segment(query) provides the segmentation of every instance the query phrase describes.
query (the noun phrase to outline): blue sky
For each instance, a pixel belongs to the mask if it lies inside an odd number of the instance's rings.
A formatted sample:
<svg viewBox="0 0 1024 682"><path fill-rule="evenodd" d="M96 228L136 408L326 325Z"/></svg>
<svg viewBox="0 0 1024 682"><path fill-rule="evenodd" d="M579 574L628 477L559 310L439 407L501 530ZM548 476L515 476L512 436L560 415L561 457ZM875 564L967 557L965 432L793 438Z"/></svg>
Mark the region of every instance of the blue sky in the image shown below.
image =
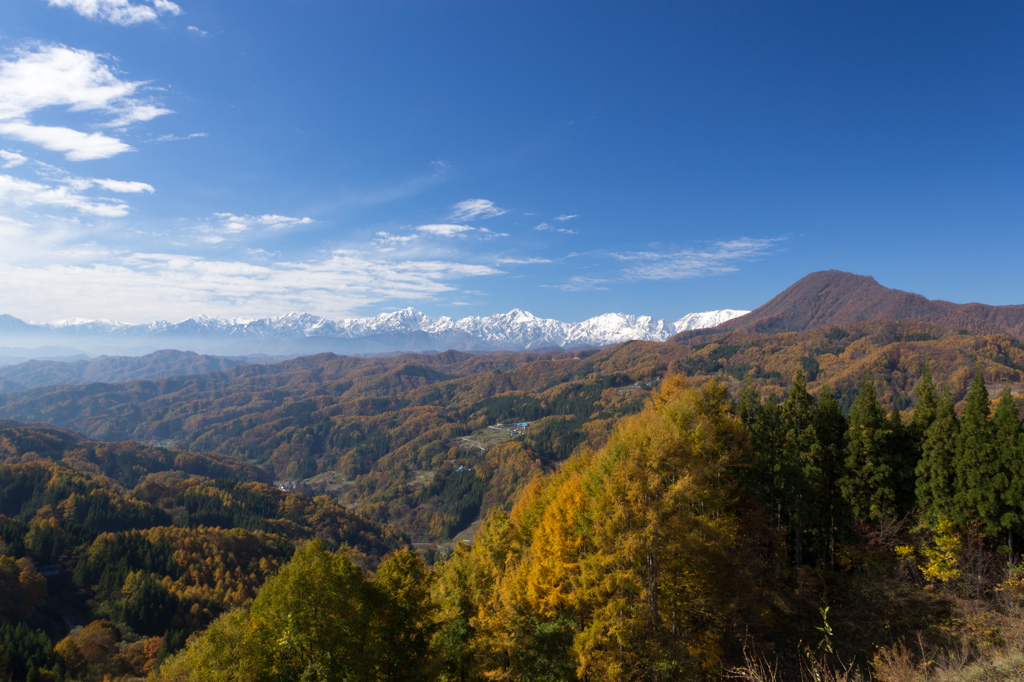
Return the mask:
<svg viewBox="0 0 1024 682"><path fill-rule="evenodd" d="M37 322L77 316L140 322L204 314L249 317L303 311L339 319L412 306L432 315L484 315L517 307L568 321L614 311L673 319L697 310L756 307L810 271L835 268L872 275L885 285L959 302L1024 304L1020 265L1024 244L1024 7L1021 3L869 2L804 3L531 1L148 0L3 0L0 20L0 312Z"/></svg>

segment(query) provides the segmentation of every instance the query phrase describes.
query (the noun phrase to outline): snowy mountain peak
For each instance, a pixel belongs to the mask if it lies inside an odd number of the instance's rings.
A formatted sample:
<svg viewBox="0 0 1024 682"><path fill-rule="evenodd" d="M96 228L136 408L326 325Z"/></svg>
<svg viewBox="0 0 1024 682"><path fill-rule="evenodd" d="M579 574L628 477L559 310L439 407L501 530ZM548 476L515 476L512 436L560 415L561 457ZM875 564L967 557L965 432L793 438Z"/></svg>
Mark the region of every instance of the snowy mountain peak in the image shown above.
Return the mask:
<svg viewBox="0 0 1024 682"><path fill-rule="evenodd" d="M693 329L700 329L714 327L736 317L746 314L748 311L725 309L725 310L691 313L677 320L674 326L676 333Z"/></svg>
<svg viewBox="0 0 1024 682"><path fill-rule="evenodd" d="M90 342L92 347L173 348L203 352L292 353L294 349L305 352L377 353L416 350L523 350L558 347L565 348L600 347L631 340L663 341L680 331L711 327L738 316L747 311L726 310L691 313L674 322L616 312L599 315L580 322L566 322L542 318L519 308L486 317L473 316L457 319L446 317L432 318L411 307L382 313L373 317L333 320L306 313L293 312L275 317L224 319L201 314L177 323L161 321L143 325L75 318L39 325L26 324L12 318L0 326L0 334L30 334L50 344L66 336L78 345Z"/></svg>

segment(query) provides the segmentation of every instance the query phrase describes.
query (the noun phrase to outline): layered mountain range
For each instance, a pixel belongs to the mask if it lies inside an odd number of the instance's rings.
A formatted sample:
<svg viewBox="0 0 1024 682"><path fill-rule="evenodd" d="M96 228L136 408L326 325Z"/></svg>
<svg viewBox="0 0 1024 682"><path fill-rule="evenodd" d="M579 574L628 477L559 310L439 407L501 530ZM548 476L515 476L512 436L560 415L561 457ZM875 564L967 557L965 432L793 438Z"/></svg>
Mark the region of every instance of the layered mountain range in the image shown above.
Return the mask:
<svg viewBox="0 0 1024 682"><path fill-rule="evenodd" d="M167 348L232 356L258 354L296 355L326 352L349 354L377 354L449 350L486 351L602 347L630 340L663 341L682 331L715 326L747 311L725 310L689 314L673 322L642 316L613 313L569 323L539 317L520 309L485 317L474 316L458 319L447 317L433 318L409 308L372 317L332 320L308 314L289 314L272 318L230 320L199 315L176 324L164 321L142 324L76 319L34 325L8 315L0 315L0 347L0 355L16 356L27 349L45 347L49 356L68 355L76 352L140 354Z"/></svg>

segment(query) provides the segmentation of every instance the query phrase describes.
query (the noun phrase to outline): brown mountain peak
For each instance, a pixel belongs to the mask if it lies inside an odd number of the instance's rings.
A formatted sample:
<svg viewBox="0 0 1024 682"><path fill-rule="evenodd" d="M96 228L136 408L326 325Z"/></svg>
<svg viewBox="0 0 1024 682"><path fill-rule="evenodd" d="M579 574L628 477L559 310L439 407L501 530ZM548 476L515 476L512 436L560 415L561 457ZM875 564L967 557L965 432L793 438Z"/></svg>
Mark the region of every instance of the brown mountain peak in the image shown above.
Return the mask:
<svg viewBox="0 0 1024 682"><path fill-rule="evenodd" d="M981 334L1004 333L1024 340L1024 306L992 306L975 303L959 304L938 300L930 300L920 295L882 286L873 277L836 270L828 270L809 274L757 309L716 327L714 332L742 331L760 333L794 332L830 326L839 326L872 320L918 320Z"/></svg>

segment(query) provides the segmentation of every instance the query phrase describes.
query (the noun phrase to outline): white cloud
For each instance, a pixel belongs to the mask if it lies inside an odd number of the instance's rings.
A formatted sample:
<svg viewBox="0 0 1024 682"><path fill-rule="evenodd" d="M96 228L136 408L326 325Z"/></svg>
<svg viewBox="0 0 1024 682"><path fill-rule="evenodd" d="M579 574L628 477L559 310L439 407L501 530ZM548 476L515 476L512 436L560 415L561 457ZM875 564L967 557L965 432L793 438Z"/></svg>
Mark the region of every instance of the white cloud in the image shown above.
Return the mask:
<svg viewBox="0 0 1024 682"><path fill-rule="evenodd" d="M713 243L709 249L701 250L681 250L667 253L645 252L632 252L621 254L612 254L618 259L628 261L639 261L640 264L626 271L625 278L636 280L684 279L721 274L738 270L737 263L756 259L765 255L784 238L764 239L741 238L733 240Z"/></svg>
<svg viewBox="0 0 1024 682"><path fill-rule="evenodd" d="M464 236L466 232L474 231L473 227L463 225L447 224L429 224L416 227L418 231L430 234L447 237Z"/></svg>
<svg viewBox="0 0 1024 682"><path fill-rule="evenodd" d="M439 260L412 260L390 261L358 250L338 250L318 260L265 263L209 260L176 254L138 253L110 258L107 262L84 265L49 264L0 268L0 295L18 304L8 306L10 314L37 320L56 319L71 315L142 322L152 320L156 310L162 319L182 319L200 312L216 315L274 315L296 310L307 310L335 318L347 317L363 306L394 300L423 300L456 290L451 281L463 278L501 274L500 270L488 266Z"/></svg>
<svg viewBox="0 0 1024 682"><path fill-rule="evenodd" d="M95 258L100 250L95 244L81 242L83 228L74 220L57 220L44 217L37 217L30 223L10 217L0 215L0 244L4 245L0 253L0 263L29 263L50 264L56 261L72 263Z"/></svg>
<svg viewBox="0 0 1024 682"><path fill-rule="evenodd" d="M492 201L483 199L470 199L455 204L450 219L458 221L470 221L470 220L491 218L505 214L507 211L495 206Z"/></svg>
<svg viewBox="0 0 1024 682"><path fill-rule="evenodd" d="M46 206L70 209L80 213L106 217L122 217L128 214L129 207L125 203L116 200L96 199L84 196L81 191L93 183L86 179L84 188L80 182L71 182L60 185L46 185L5 175L0 175L0 206L11 205L23 208L38 206Z"/></svg>
<svg viewBox="0 0 1024 682"><path fill-rule="evenodd" d="M563 222L580 217L576 214L563 214L556 217L555 220Z"/></svg>
<svg viewBox="0 0 1024 682"><path fill-rule="evenodd" d="M23 121L0 123L0 134L34 144L49 150L63 153L67 159L74 161L90 160L108 158L117 154L133 150L131 146L117 139L98 133L85 133L65 127L33 125Z"/></svg>
<svg viewBox="0 0 1024 682"><path fill-rule="evenodd" d="M557 233L573 235L577 234L577 231L572 229L556 227L549 225L548 223L542 222L533 229L539 231L552 231Z"/></svg>
<svg viewBox="0 0 1024 682"><path fill-rule="evenodd" d="M0 159L3 163L0 167L5 168L12 168L20 165L29 160L24 156L18 153L12 152L5 150L0 150Z"/></svg>
<svg viewBox="0 0 1024 682"><path fill-rule="evenodd" d="M314 219L308 217L298 218L272 214L267 214L259 216L245 215L237 215L227 212L213 213L213 221L204 223L198 226L200 234L199 241L208 244L216 244L224 242L227 238L236 236L258 228L271 231L283 230L294 226L312 224Z"/></svg>
<svg viewBox="0 0 1024 682"><path fill-rule="evenodd" d="M500 264L545 264L553 262L549 259L545 258L501 258L496 261Z"/></svg>
<svg viewBox="0 0 1024 682"><path fill-rule="evenodd" d="M599 278L591 278L579 276L574 276L566 283L559 285L541 285L548 288L555 288L570 292L597 290L606 290L610 287L604 285L612 280Z"/></svg>
<svg viewBox="0 0 1024 682"><path fill-rule="evenodd" d="M181 8L176 4L170 0L152 0L154 7L160 12L169 13L176 16L182 14Z"/></svg>
<svg viewBox="0 0 1024 682"><path fill-rule="evenodd" d="M0 134L36 144L52 151L62 152L69 160L86 160L104 158L132 150L131 146L117 138L99 133L89 133L63 126L47 126L34 124L31 120L32 113L52 107L66 107L69 112L98 111L110 119L101 125L108 127L121 127L136 122L147 121L171 111L157 104L136 96L146 83L138 81L125 81L116 76L99 55L85 50L72 49L62 45L49 45L14 52L13 58L0 62Z"/></svg>
<svg viewBox="0 0 1024 682"><path fill-rule="evenodd" d="M489 240L502 237L507 237L510 235L508 233L500 232L493 231L486 228L479 228L478 231L481 235L481 238L484 239Z"/></svg>
<svg viewBox="0 0 1024 682"><path fill-rule="evenodd" d="M305 225L315 222L309 217L298 218L269 214L256 217L256 222L267 227L272 230L278 230L297 225Z"/></svg>
<svg viewBox="0 0 1024 682"><path fill-rule="evenodd" d="M153 104L138 104L138 105L120 112L115 119L105 124L106 127L123 127L138 122L146 122L164 114L174 113L170 110Z"/></svg>
<svg viewBox="0 0 1024 682"><path fill-rule="evenodd" d="M182 136L177 136L170 134L164 135L156 138L155 141L159 142L182 141L191 139L207 137L209 133L202 132L200 133L194 133Z"/></svg>
<svg viewBox="0 0 1024 682"><path fill-rule="evenodd" d="M128 0L49 0L50 6L73 9L81 15L90 19L106 21L121 26L129 26L158 20L158 14L181 15L182 11L178 5L168 0L152 0L151 6L142 4L133 4Z"/></svg>
<svg viewBox="0 0 1024 682"><path fill-rule="evenodd" d="M154 193L154 189L152 185L146 183L134 181L120 181L108 179L93 179L92 182L101 187L110 191L122 193Z"/></svg>
<svg viewBox="0 0 1024 682"><path fill-rule="evenodd" d="M206 37L209 35L207 31L201 29L195 26L189 25L187 28L187 30L196 34L202 37Z"/></svg>
<svg viewBox="0 0 1024 682"><path fill-rule="evenodd" d="M392 248L398 245L403 245L418 239L419 235L414 234L410 235L397 235L384 231L378 231L376 234L377 239L373 242L380 247L388 248Z"/></svg>

